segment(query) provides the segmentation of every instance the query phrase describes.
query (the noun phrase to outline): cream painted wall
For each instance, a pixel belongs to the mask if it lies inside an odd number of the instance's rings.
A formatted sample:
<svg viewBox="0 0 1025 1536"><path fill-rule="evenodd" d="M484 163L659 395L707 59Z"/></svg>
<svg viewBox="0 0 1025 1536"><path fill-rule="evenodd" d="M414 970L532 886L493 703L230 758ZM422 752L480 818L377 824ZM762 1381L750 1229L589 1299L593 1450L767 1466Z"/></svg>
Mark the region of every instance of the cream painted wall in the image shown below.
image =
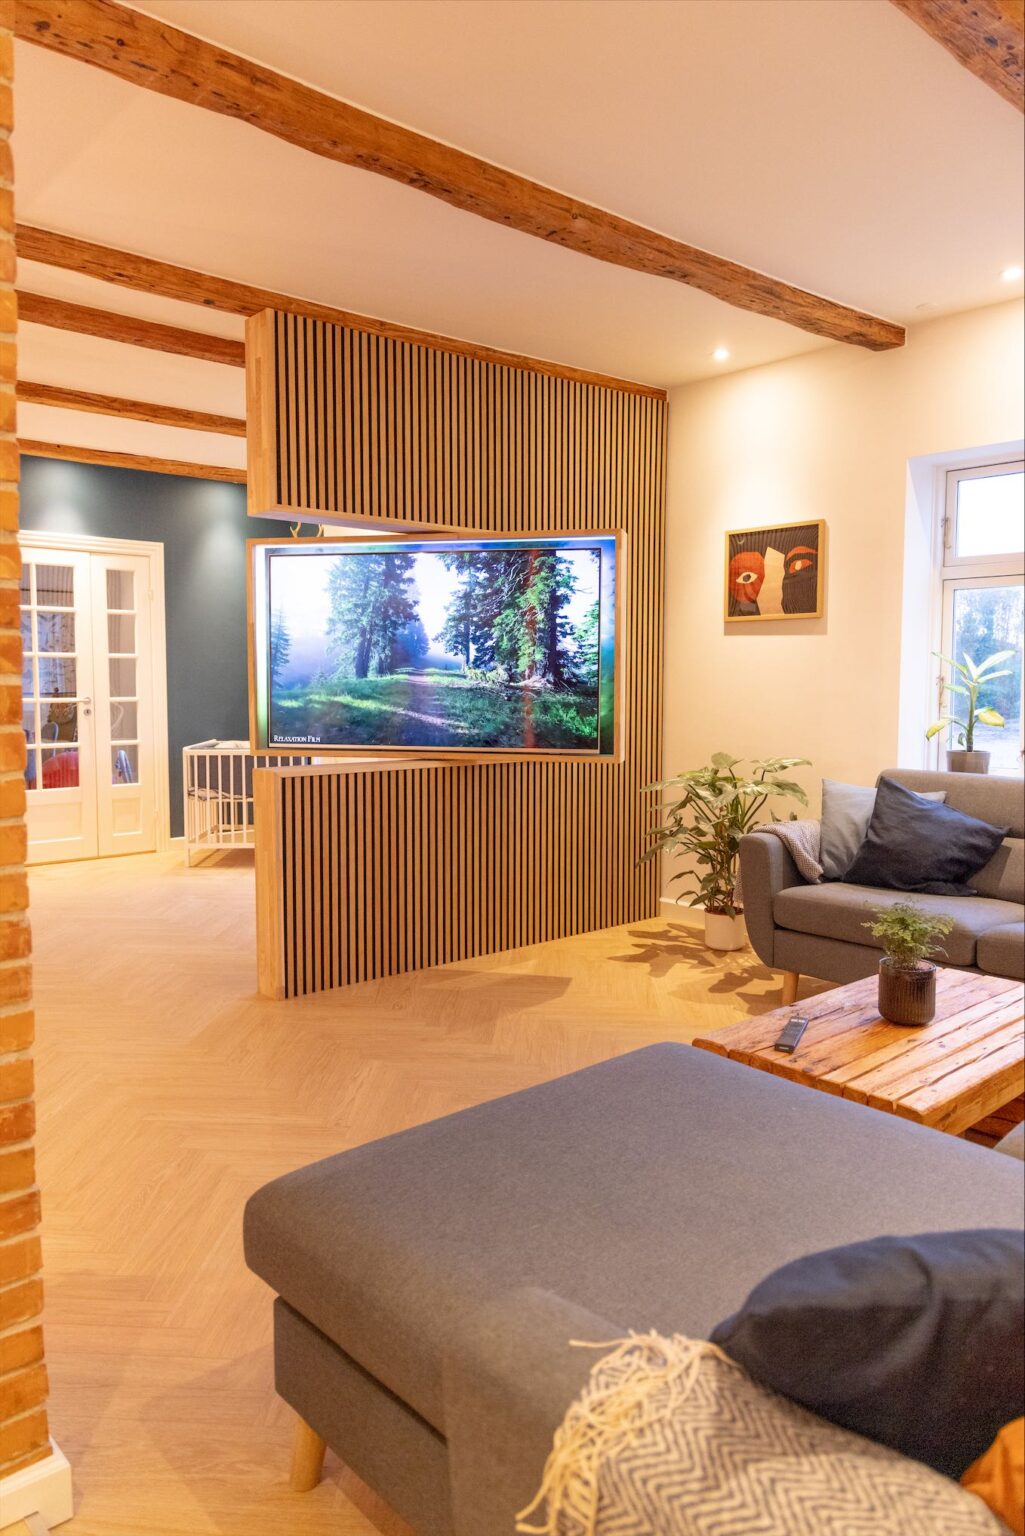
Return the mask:
<svg viewBox="0 0 1025 1536"><path fill-rule="evenodd" d="M1023 305L1019 300L911 328L906 348L880 355L842 346L680 388L670 393L667 584L665 773L703 764L716 749L739 755L802 755L813 761L801 776L816 806L822 776L871 784L880 769L898 762L901 643L906 529L913 540L912 459L1009 443L1023 436ZM821 620L726 626L723 620L723 542L725 530L822 517L828 524L825 614ZM904 760L909 763L915 735L904 728Z"/></svg>

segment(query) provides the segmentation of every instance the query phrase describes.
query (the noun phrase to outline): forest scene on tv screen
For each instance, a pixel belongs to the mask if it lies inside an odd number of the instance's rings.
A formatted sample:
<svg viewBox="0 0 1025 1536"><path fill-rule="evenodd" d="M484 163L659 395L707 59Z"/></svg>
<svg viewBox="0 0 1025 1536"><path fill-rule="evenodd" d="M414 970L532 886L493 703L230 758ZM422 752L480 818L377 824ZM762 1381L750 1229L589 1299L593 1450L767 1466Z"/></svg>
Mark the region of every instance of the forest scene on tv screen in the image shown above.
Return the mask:
<svg viewBox="0 0 1025 1536"><path fill-rule="evenodd" d="M383 747L600 751L601 742L601 554L599 548L538 546L383 549L298 556L276 552L270 556L268 605L269 743Z"/></svg>

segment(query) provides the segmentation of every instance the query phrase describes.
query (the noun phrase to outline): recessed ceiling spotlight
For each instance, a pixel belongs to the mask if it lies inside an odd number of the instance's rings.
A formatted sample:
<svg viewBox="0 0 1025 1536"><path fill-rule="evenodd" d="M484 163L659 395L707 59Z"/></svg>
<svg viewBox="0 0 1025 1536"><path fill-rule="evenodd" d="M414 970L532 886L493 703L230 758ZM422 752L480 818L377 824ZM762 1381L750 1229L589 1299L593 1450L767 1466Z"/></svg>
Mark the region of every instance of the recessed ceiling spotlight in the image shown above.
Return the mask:
<svg viewBox="0 0 1025 1536"><path fill-rule="evenodd" d="M731 356L729 349L724 346L717 346L712 355L715 362L726 362Z"/></svg>
<svg viewBox="0 0 1025 1536"><path fill-rule="evenodd" d="M1023 268L1019 265L1011 265L1004 269L1001 274L1001 278L1006 282L1015 282L1023 276Z"/></svg>

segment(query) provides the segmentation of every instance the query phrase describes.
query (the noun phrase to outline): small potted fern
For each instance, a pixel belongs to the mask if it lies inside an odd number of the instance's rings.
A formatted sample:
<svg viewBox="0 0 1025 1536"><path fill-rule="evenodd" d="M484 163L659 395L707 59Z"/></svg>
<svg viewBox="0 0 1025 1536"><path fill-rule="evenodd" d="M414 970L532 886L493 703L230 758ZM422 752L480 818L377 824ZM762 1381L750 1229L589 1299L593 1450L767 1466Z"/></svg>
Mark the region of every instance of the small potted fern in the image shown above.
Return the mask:
<svg viewBox="0 0 1025 1536"><path fill-rule="evenodd" d="M875 909L875 920L863 924L882 944L884 955L879 966L878 1006L881 1017L893 1024L909 1026L928 1024L935 1015L937 966L930 957L943 951L938 941L949 933L954 925L949 917L928 912L911 902L897 902L890 906Z"/></svg>

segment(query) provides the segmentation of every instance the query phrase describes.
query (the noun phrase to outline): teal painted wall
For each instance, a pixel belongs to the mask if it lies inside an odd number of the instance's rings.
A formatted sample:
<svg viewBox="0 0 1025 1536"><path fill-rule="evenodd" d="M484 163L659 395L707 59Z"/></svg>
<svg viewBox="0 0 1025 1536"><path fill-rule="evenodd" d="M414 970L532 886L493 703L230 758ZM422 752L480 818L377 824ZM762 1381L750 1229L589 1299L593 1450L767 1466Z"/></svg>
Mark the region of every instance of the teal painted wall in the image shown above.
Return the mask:
<svg viewBox="0 0 1025 1536"><path fill-rule="evenodd" d="M172 836L182 834L181 750L185 745L214 737L248 739L245 567L245 539L288 536L287 523L247 518L244 486L125 469L23 457L21 467L20 519L23 529L157 542L164 546L171 825Z"/></svg>

